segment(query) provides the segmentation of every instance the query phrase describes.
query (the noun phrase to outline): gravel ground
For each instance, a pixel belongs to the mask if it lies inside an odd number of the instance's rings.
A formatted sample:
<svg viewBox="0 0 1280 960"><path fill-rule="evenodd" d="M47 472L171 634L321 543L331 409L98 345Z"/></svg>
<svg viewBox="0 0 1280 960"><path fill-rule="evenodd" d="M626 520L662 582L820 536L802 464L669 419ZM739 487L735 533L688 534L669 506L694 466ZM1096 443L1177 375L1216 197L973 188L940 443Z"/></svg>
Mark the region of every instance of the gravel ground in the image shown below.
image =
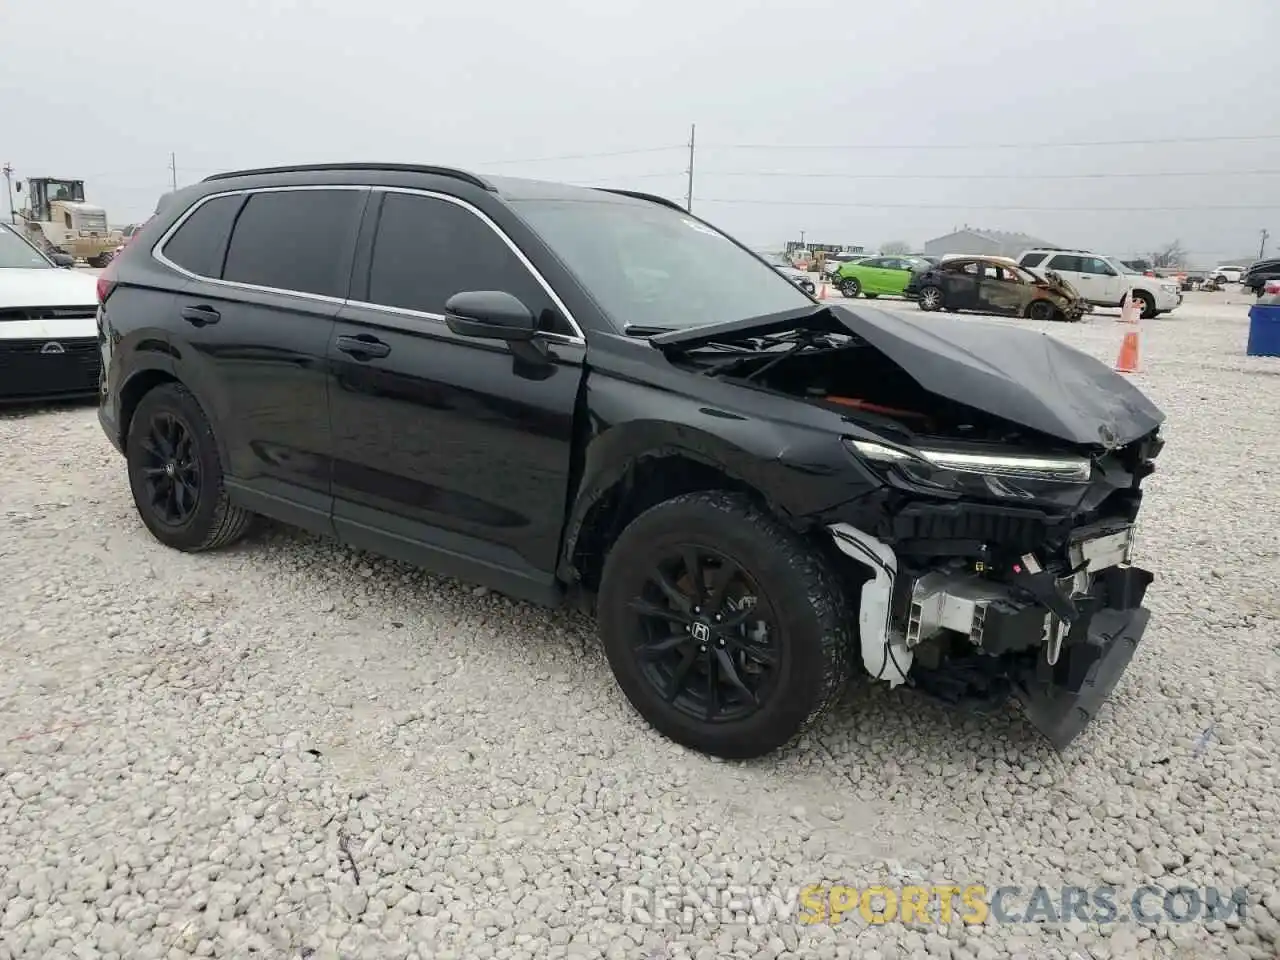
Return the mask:
<svg viewBox="0 0 1280 960"><path fill-rule="evenodd" d="M1276 478L1280 473L1280 361L1244 358L1245 308L1220 295L1193 295L1175 315L1144 325L1142 384L1169 413L1168 441L1144 511L1138 559L1157 571L1151 629L1111 706L1067 754L1055 755L1012 712L979 719L936 708L905 692L856 688L826 722L791 751L749 764L715 762L660 739L623 702L585 619L542 610L274 526L227 552L193 557L162 549L137 521L119 460L85 406L0 415L0 958L317 957L919 958L1275 957L1280 954L1279 635ZM869 924L855 913L832 925L733 915L714 898L811 884L1112 885L1126 892L1150 882L1250 889L1244 920L1174 923ZM1103 314L1050 332L1112 361L1123 329ZM694 907L646 917L635 889L687 891Z"/></svg>

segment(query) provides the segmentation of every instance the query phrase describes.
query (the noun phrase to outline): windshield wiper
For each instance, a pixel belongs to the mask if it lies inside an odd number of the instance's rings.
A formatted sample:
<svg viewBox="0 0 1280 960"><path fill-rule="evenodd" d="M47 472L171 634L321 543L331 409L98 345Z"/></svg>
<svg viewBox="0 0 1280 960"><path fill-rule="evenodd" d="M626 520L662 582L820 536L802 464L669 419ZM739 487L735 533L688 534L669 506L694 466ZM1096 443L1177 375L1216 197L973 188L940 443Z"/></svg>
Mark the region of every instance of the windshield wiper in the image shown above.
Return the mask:
<svg viewBox="0 0 1280 960"><path fill-rule="evenodd" d="M670 332L675 328L655 325L629 325L624 325L623 332L625 336L645 337L654 336Z"/></svg>

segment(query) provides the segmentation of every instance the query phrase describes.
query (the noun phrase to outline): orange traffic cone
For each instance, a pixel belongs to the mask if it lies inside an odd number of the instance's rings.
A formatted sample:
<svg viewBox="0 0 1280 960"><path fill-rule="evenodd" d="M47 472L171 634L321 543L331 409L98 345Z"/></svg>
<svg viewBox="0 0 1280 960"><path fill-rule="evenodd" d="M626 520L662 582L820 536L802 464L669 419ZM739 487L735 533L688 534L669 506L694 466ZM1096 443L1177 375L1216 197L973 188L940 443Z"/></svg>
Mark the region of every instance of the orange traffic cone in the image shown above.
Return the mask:
<svg viewBox="0 0 1280 960"><path fill-rule="evenodd" d="M1137 331L1131 331L1125 333L1115 367L1115 371L1123 373L1136 373L1139 368L1139 335Z"/></svg>
<svg viewBox="0 0 1280 960"><path fill-rule="evenodd" d="M828 295L827 282L822 282L817 299L820 300L824 300L828 299Z"/></svg>

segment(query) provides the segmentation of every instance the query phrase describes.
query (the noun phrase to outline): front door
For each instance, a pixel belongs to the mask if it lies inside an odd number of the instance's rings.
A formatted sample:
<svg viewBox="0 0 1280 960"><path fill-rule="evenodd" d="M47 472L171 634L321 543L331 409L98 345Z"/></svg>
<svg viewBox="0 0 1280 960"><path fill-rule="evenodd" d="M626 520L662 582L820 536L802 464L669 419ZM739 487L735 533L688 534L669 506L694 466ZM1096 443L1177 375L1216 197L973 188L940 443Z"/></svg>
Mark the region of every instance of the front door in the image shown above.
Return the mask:
<svg viewBox="0 0 1280 960"><path fill-rule="evenodd" d="M303 526L328 531L331 504L327 353L336 314L346 295L357 228L368 191L363 187L243 192L211 199L198 206L166 243L161 254L191 277L172 300L181 320L172 339L180 373L210 415L228 458L228 483L270 499L276 512Z"/></svg>
<svg viewBox="0 0 1280 960"><path fill-rule="evenodd" d="M357 267L357 289L339 315L329 350L334 461L334 525L342 539L535 599L553 584L569 481L574 408L582 377L585 344L573 333L547 291L496 230L463 203L435 195L376 188L363 233L368 242L367 268ZM456 336L443 321L447 298L463 290L501 290L515 295L541 319L548 362L540 365L516 356L505 342Z"/></svg>
<svg viewBox="0 0 1280 960"><path fill-rule="evenodd" d="M1127 291L1127 285L1118 272L1105 261L1096 257L1082 257L1082 273L1090 278L1093 285L1093 289L1097 291L1096 302L1109 305L1119 304Z"/></svg>
<svg viewBox="0 0 1280 960"><path fill-rule="evenodd" d="M1017 278L1012 269L998 264L980 263L981 275L979 282L979 299L983 310L990 313L1020 315L1027 301L1025 285Z"/></svg>

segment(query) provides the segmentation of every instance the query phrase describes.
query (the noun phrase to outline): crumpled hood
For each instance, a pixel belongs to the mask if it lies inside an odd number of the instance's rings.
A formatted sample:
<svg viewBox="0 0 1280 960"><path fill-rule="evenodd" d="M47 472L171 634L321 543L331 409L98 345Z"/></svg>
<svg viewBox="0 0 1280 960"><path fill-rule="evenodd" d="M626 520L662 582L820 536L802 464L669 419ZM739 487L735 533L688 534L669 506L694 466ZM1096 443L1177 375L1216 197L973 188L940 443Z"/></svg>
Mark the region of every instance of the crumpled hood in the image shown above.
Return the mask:
<svg viewBox="0 0 1280 960"><path fill-rule="evenodd" d="M1072 443L1113 447L1139 439L1164 422L1165 414L1125 377L1098 360L1045 333L1010 324L955 319L931 315L914 318L872 308L831 306L831 313L846 327L894 362L926 389L935 394Z"/></svg>

